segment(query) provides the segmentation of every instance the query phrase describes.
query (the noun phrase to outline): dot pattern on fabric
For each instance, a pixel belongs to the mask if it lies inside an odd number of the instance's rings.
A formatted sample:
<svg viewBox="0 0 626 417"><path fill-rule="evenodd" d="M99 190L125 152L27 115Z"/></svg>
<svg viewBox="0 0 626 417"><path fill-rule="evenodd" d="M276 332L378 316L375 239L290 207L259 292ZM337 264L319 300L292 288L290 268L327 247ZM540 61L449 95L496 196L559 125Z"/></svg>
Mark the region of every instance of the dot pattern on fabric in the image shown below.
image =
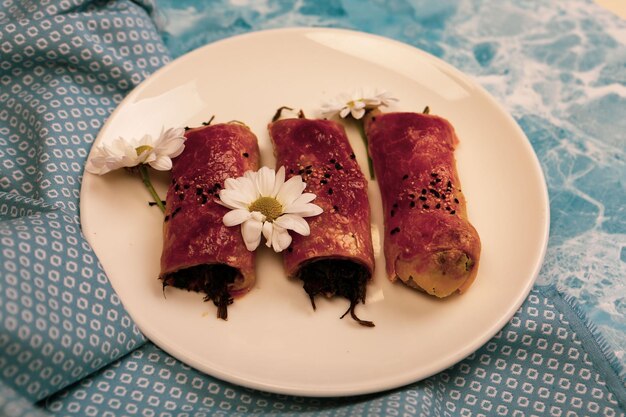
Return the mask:
<svg viewBox="0 0 626 417"><path fill-rule="evenodd" d="M34 2L4 0L0 8L0 204L0 378L11 388L29 400L39 400L101 368L145 342L112 289L95 255L81 234L78 210L79 191L85 160L102 123L127 93L156 69L168 61L166 50L150 18L151 4L144 2L118 1L59 1L45 0Z"/></svg>
<svg viewBox="0 0 626 417"><path fill-rule="evenodd" d="M508 325L483 347L460 363L428 379L395 391L358 397L329 399L294 397L265 393L224 383L187 367L152 345L146 344L126 357L46 402L47 410L62 415L103 416L135 415L150 416L312 416L338 417L343 416L485 416L591 416L624 417L615 397L593 364L565 315L540 291L534 290Z"/></svg>

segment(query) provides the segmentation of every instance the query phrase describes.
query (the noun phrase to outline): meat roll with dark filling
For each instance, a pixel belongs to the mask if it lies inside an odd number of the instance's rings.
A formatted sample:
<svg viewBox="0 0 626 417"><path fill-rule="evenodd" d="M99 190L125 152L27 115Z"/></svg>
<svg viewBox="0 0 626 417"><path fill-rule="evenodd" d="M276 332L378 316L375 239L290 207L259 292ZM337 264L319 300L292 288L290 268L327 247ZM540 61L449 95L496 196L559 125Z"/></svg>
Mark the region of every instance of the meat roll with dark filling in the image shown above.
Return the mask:
<svg viewBox="0 0 626 417"><path fill-rule="evenodd" d="M247 250L239 228L228 228L223 223L222 218L229 210L218 203L220 190L226 179L239 177L249 170L259 169L259 150L256 137L245 125L233 122L204 126L188 130L185 134L186 139L184 152L173 160L172 177L166 200L166 213L164 225L164 238L160 278L164 286L171 286L207 294L205 300L211 300L218 308L217 317L227 319L227 306L233 302L233 298L248 292L255 282L254 253Z"/></svg>
<svg viewBox="0 0 626 417"><path fill-rule="evenodd" d="M370 224L370 210L367 193L368 184L359 167L343 127L335 122L327 120L313 120L301 118L277 120L268 126L277 160L277 167L285 166L287 178L300 174L307 185L305 191L316 194L315 204L324 210L322 214L308 219L311 232L309 236L294 235L291 246L284 253L284 263L288 276L302 280L303 286L315 308L314 298L319 294L330 296L338 295L346 298L351 302L348 311L354 319L362 325L373 326L372 322L359 319L355 313L355 305L365 301L367 283L371 278L374 267L374 260Z"/></svg>
<svg viewBox="0 0 626 417"><path fill-rule="evenodd" d="M382 113L374 111L366 116L364 123L365 131L369 141L369 149L382 195L385 227L384 246L387 273L392 281L399 279L406 284L438 297L446 297L455 292L463 292L470 286L477 274L481 245L478 233L468 220L465 201L456 167L454 152L458 142L453 126L446 120L438 116L416 113Z"/></svg>

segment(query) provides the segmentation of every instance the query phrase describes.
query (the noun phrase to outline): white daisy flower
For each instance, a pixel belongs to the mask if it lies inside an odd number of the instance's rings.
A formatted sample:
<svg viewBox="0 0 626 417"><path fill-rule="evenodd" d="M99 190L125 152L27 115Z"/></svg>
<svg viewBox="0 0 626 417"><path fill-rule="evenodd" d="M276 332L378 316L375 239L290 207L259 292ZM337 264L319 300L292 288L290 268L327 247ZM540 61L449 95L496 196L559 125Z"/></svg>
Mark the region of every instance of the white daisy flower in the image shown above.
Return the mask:
<svg viewBox="0 0 626 417"><path fill-rule="evenodd" d="M321 112L324 117L331 117L337 114L343 119L350 115L357 120L361 119L365 115L366 111L383 106L387 106L398 99L392 97L390 93L384 90L377 90L372 91L364 89L356 89L350 94L343 93L327 102L322 104L321 108Z"/></svg>
<svg viewBox="0 0 626 417"><path fill-rule="evenodd" d="M304 217L320 215L324 211L318 206L311 203L317 196L311 193L303 193L306 185L298 174L285 181L285 170L282 166L277 172L267 167L263 167L256 172L248 171L242 177L225 179L224 187L219 194L222 205L232 210L223 216L223 222L227 227L241 225L241 232L248 251L254 251L260 243L262 234L265 238L267 246L280 253L291 244L292 239L288 231L290 230L307 237L310 233L310 228Z"/></svg>
<svg viewBox="0 0 626 417"><path fill-rule="evenodd" d="M184 128L171 128L167 130L162 129L160 135L155 139L148 134L139 139L127 140L121 137L116 139L111 142L98 145L87 162L86 171L96 174L101 175L120 168L128 168L143 164L147 164L155 169L165 171L171 169L172 165L171 159L179 155L184 150Z"/></svg>

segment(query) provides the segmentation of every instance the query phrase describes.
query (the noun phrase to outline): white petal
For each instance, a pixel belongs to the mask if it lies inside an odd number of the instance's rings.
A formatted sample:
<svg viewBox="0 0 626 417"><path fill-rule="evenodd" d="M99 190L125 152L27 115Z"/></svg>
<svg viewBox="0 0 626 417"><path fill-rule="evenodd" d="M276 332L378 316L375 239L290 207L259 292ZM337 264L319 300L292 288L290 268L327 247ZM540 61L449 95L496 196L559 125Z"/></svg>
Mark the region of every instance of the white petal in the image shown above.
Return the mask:
<svg viewBox="0 0 626 417"><path fill-rule="evenodd" d="M275 225L274 227L271 244L275 252L280 252L287 248L292 243L292 239L287 230L281 227Z"/></svg>
<svg viewBox="0 0 626 417"><path fill-rule="evenodd" d="M366 102L362 99L358 99L353 102L352 106L351 106L353 110L356 109L362 109L366 107Z"/></svg>
<svg viewBox="0 0 626 417"><path fill-rule="evenodd" d="M224 206L234 209L247 209L251 202L247 200L247 196L242 193L238 190L230 190L224 189L219 192L219 196L221 201Z"/></svg>
<svg viewBox="0 0 626 417"><path fill-rule="evenodd" d="M224 189L229 190L236 190L237 188L237 183L236 179L232 178L227 178L224 182Z"/></svg>
<svg viewBox="0 0 626 417"><path fill-rule="evenodd" d="M242 224L241 231L247 250L254 251L258 246L260 242L263 223L257 220L253 219L249 219Z"/></svg>
<svg viewBox="0 0 626 417"><path fill-rule="evenodd" d="M159 156L155 161L149 162L150 166L157 170L163 171L167 171L171 169L172 167L172 162L169 156Z"/></svg>
<svg viewBox="0 0 626 417"><path fill-rule="evenodd" d="M252 213L251 211L251 217L257 221L261 222L265 222L266 220L266 216L262 214L263 213L257 211L253 211Z"/></svg>
<svg viewBox="0 0 626 417"><path fill-rule="evenodd" d="M299 197L306 187L306 184L302 180L301 175L295 175L285 182L281 188L275 198L281 203L283 207L287 207L295 201Z"/></svg>
<svg viewBox="0 0 626 417"><path fill-rule="evenodd" d="M297 199L293 201L292 205L300 205L309 203L315 199L316 197L317 196L313 193L302 193Z"/></svg>
<svg viewBox="0 0 626 417"><path fill-rule="evenodd" d="M292 230L301 235L306 236L310 235L310 229L308 223L302 217L292 214L284 214L275 220L274 222L276 225L286 229Z"/></svg>
<svg viewBox="0 0 626 417"><path fill-rule="evenodd" d="M243 177L250 179L255 185L256 183L256 181L257 173L253 171L249 170L244 173Z"/></svg>
<svg viewBox="0 0 626 417"><path fill-rule="evenodd" d="M298 205L292 204L289 208L284 210L284 213L289 214L293 214L302 217L309 217L318 215L322 213L324 209L314 204L310 203L308 204Z"/></svg>
<svg viewBox="0 0 626 417"><path fill-rule="evenodd" d="M353 108L351 112L353 118L357 119L357 120L362 118L365 113L365 108Z"/></svg>
<svg viewBox="0 0 626 417"><path fill-rule="evenodd" d="M351 109L350 108L346 106L347 107L343 107L340 111L339 114L341 118L346 118L350 112Z"/></svg>
<svg viewBox="0 0 626 417"><path fill-rule="evenodd" d="M259 195L257 188L254 181L247 177L240 177L235 180L235 188L247 197L248 201L251 203L257 199Z"/></svg>
<svg viewBox="0 0 626 417"><path fill-rule="evenodd" d="M276 175L274 170L264 166L257 172L257 185L260 196L270 196L274 188Z"/></svg>
<svg viewBox="0 0 626 417"><path fill-rule="evenodd" d="M151 136L147 134L144 135L144 136L139 139L135 139L130 141L134 146L135 150L138 147L143 146L147 146L154 147L155 144Z"/></svg>
<svg viewBox="0 0 626 417"><path fill-rule="evenodd" d="M228 227L235 226L240 224L250 219L251 218L251 214L248 210L244 209L236 209L230 211L224 215L223 220L224 225Z"/></svg>
<svg viewBox="0 0 626 417"><path fill-rule="evenodd" d="M185 139L184 134L184 129L175 129L171 128L166 131L161 133L161 134L154 144L155 152L158 155L164 155L170 157L178 156L182 151L184 147L184 143Z"/></svg>
<svg viewBox="0 0 626 417"><path fill-rule="evenodd" d="M159 148L159 154L167 155L168 157L173 158L179 156L183 151L185 147L184 143L186 139L182 138L175 138L177 139L172 139L168 141L165 145Z"/></svg>
<svg viewBox="0 0 626 417"><path fill-rule="evenodd" d="M285 181L285 170L284 166L281 166L276 173L275 177L275 181L273 189L271 193L271 197L275 198Z"/></svg>
<svg viewBox="0 0 626 417"><path fill-rule="evenodd" d="M262 230L264 238L265 236L266 241L266 245L267 247L271 247L272 242L273 228L273 223L271 222L266 222L263 224L263 228Z"/></svg>
<svg viewBox="0 0 626 417"><path fill-rule="evenodd" d="M87 162L86 169L87 171L95 174L102 175L111 171L125 166L123 159L124 153L123 148L120 153L117 150L106 145L101 145L94 149L92 155Z"/></svg>
<svg viewBox="0 0 626 417"><path fill-rule="evenodd" d="M153 151L147 150L143 150L139 155L136 159L137 159L138 163L143 163L148 164L153 162L157 160L157 156ZM133 158L125 158L127 161L132 162Z"/></svg>

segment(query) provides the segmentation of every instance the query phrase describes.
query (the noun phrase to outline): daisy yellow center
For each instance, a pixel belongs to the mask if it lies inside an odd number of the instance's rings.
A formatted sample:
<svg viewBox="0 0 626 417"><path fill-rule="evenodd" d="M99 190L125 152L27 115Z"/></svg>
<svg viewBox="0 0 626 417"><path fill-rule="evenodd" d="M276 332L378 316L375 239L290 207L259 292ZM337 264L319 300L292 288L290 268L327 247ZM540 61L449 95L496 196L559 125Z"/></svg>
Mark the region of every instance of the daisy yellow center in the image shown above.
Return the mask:
<svg viewBox="0 0 626 417"><path fill-rule="evenodd" d="M135 149L138 157L140 155L145 151L149 151L154 148L153 147L148 145L144 145L140 146Z"/></svg>
<svg viewBox="0 0 626 417"><path fill-rule="evenodd" d="M263 214L266 218L266 220L272 222L279 217L282 213L283 208L281 204L274 198L270 197L261 197L248 206L250 212L257 211Z"/></svg>

